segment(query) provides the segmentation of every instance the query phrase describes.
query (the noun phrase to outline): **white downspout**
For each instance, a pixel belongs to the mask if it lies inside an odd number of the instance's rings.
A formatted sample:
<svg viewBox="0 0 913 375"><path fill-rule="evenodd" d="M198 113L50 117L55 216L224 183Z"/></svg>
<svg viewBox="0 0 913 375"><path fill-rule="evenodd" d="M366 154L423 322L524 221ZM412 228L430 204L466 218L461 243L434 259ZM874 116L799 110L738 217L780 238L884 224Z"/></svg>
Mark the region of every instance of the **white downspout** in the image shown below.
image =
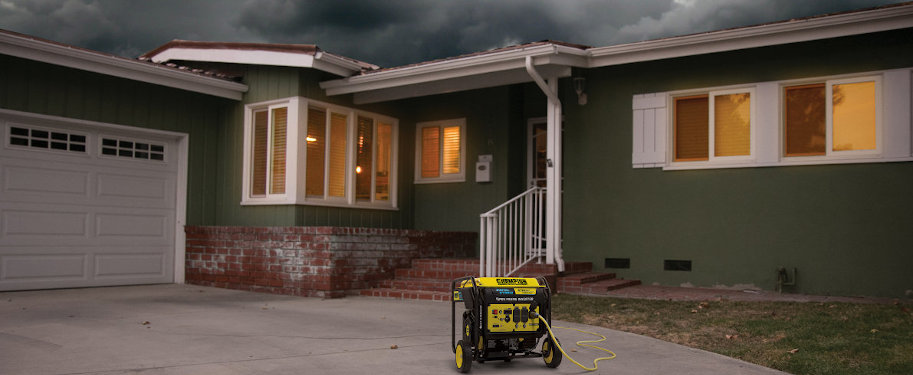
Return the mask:
<svg viewBox="0 0 913 375"><path fill-rule="evenodd" d="M526 56L525 61L526 70L531 77L548 98L547 115L547 162L546 219L547 245L546 258L546 264L557 264L558 272L564 272L565 268L561 244L562 232L562 216L561 197L562 185L561 139L562 135L561 128L561 103L558 97L558 77L551 77L547 83L537 71L533 65L531 56Z"/></svg>

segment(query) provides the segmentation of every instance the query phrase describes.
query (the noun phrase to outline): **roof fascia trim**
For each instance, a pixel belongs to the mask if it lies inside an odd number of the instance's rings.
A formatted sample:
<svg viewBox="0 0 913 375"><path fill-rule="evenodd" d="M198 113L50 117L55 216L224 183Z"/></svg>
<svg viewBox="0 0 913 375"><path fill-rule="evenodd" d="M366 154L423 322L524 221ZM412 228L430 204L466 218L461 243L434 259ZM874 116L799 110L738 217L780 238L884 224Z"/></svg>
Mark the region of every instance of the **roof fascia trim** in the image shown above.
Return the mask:
<svg viewBox="0 0 913 375"><path fill-rule="evenodd" d="M0 53L23 58L138 81L216 96L241 101L243 93L248 91L247 85L199 75L194 73L175 70L171 68L106 55L8 34L0 33Z"/></svg>
<svg viewBox="0 0 913 375"><path fill-rule="evenodd" d="M913 5L842 14L810 19L727 30L612 46L592 48L588 50L590 57L590 68L662 59L704 54L801 42L913 27Z"/></svg>
<svg viewBox="0 0 913 375"><path fill-rule="evenodd" d="M449 60L362 75L341 79L321 82L320 86L327 91L327 95L335 95L367 91L441 80L513 69L523 69L525 65L525 59L528 55L533 58L535 65L557 64L570 66L583 67L587 66L586 51L575 48L552 44L545 45L535 46L459 59Z"/></svg>
<svg viewBox="0 0 913 375"><path fill-rule="evenodd" d="M361 71L362 67L357 63L323 52L318 52L314 54L261 50L247 50L216 48L201 48L173 47L164 50L149 57L153 62L160 63L176 60L226 63L307 68L313 68L337 75L346 77Z"/></svg>

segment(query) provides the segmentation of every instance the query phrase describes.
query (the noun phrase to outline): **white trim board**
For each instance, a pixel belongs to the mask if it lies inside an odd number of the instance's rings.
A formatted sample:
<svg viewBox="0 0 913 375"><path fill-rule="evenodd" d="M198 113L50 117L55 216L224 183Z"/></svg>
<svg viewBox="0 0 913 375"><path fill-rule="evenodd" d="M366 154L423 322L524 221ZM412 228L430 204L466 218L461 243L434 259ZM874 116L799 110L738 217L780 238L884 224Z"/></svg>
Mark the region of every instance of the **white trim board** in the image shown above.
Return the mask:
<svg viewBox="0 0 913 375"><path fill-rule="evenodd" d="M203 76L195 73L178 70L145 62L127 59L86 50L74 48L17 35L0 32L0 54L8 55L92 72L211 95L241 101L242 95L249 90L246 85L217 78Z"/></svg>

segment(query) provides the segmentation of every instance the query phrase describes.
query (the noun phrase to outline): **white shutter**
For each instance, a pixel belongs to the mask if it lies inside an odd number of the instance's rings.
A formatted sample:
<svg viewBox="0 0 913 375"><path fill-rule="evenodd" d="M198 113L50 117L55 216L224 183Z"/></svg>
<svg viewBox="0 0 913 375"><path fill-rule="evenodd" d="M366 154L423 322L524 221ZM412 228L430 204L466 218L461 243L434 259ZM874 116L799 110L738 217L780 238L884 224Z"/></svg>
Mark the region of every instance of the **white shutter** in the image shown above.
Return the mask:
<svg viewBox="0 0 913 375"><path fill-rule="evenodd" d="M633 168L645 168L662 167L665 163L667 128L668 119L666 107L666 93L661 93L635 95L632 100L633 116L633 131L632 162Z"/></svg>
<svg viewBox="0 0 913 375"><path fill-rule="evenodd" d="M883 157L888 159L911 157L911 73L909 69L885 71L883 81L883 116L882 123Z"/></svg>

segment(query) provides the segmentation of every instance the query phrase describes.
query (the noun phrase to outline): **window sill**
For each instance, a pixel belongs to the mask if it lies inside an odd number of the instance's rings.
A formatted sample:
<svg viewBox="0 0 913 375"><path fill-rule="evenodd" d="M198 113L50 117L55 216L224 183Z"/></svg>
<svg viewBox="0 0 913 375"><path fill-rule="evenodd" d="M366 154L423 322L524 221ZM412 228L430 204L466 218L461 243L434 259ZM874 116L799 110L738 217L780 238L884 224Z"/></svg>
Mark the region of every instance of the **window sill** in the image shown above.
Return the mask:
<svg viewBox="0 0 913 375"><path fill-rule="evenodd" d="M846 158L797 157L783 158L777 162L752 162L725 164L689 164L655 165L658 167L662 167L664 171L713 169L768 167L799 166L818 165L858 164L867 163L908 162L913 162L913 157L885 158L877 156Z"/></svg>
<svg viewBox="0 0 913 375"><path fill-rule="evenodd" d="M367 209L376 210L399 211L399 208L391 205L372 203L359 203L351 204L336 202L331 202L311 200L307 200L299 202L284 200L246 200L241 202L241 206L255 206L278 205L290 205L307 206L328 207L332 207L354 209Z"/></svg>

